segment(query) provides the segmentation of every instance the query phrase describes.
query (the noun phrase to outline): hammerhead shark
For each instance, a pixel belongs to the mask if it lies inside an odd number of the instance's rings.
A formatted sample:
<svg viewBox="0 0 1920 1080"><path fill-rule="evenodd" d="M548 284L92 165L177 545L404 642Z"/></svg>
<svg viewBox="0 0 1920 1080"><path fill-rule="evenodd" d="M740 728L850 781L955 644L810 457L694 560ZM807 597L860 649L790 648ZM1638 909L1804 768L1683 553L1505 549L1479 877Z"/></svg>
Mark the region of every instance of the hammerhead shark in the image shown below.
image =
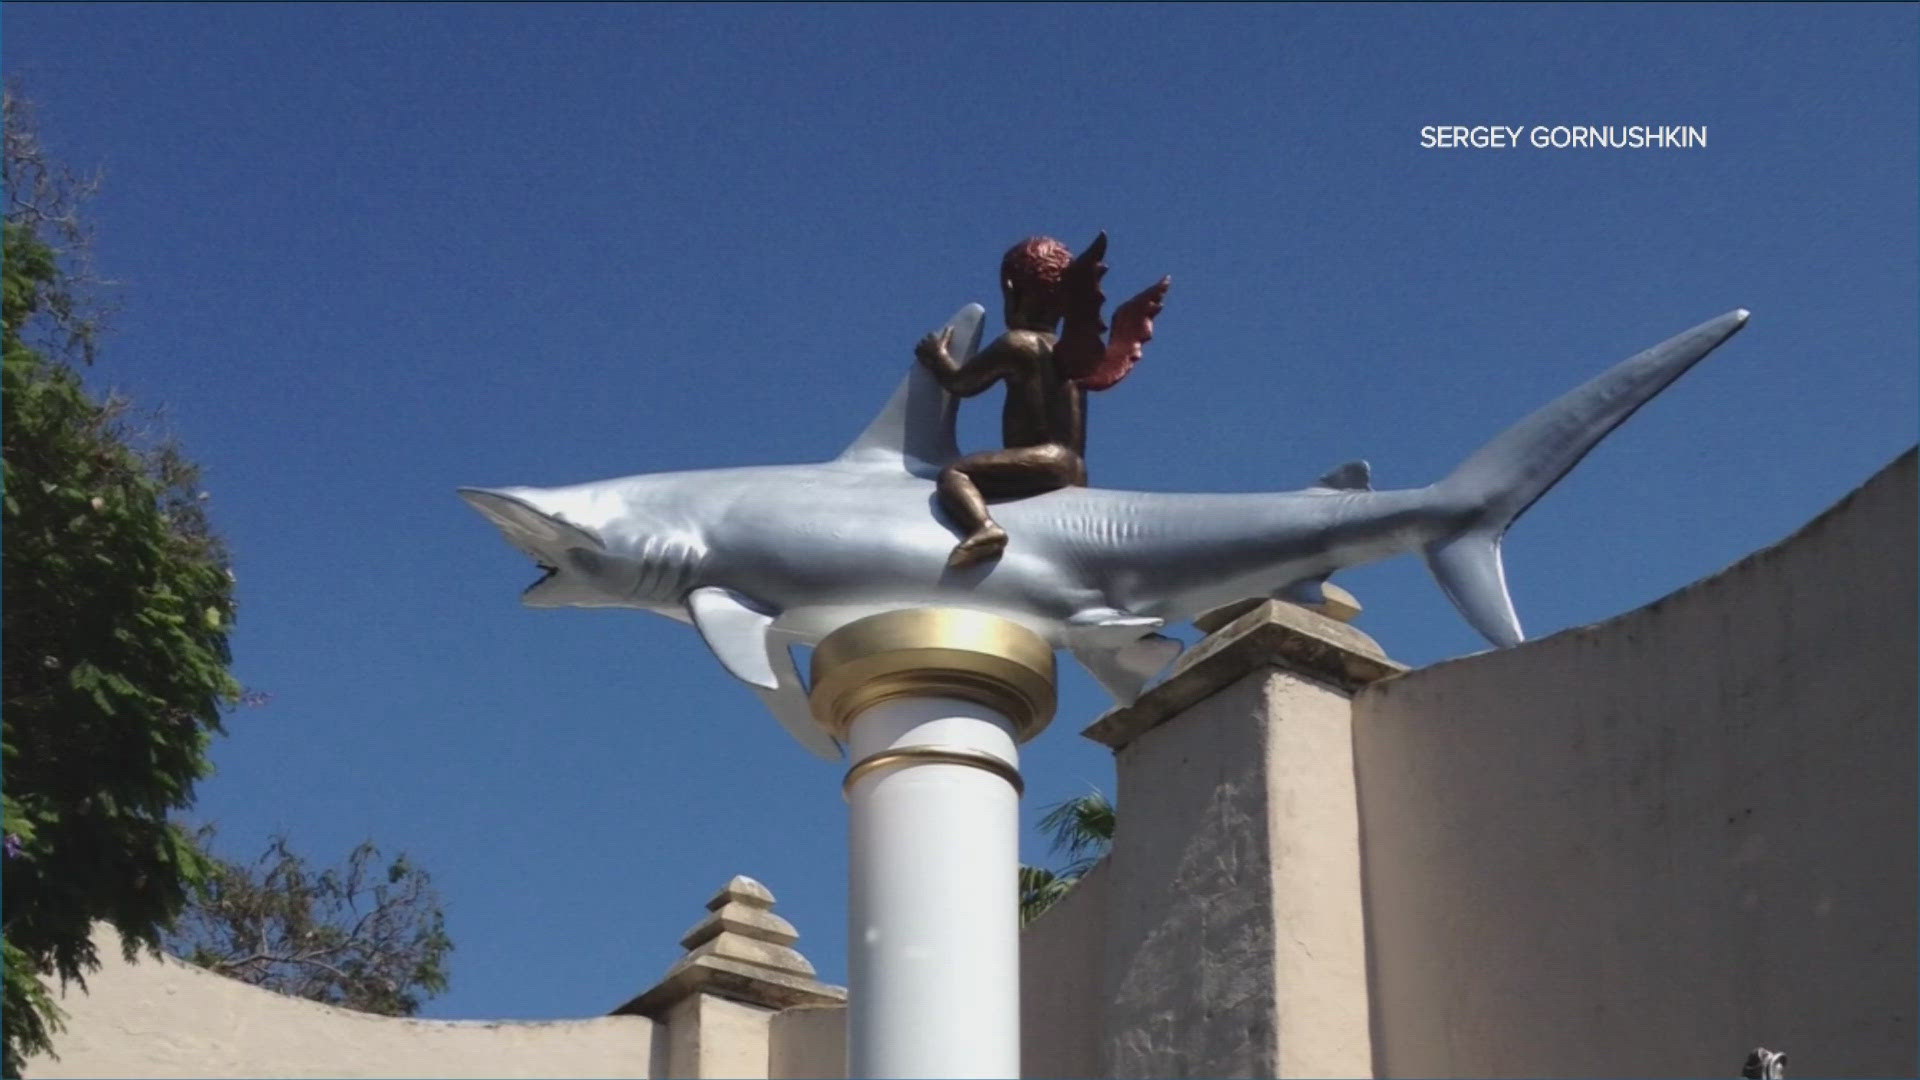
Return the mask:
<svg viewBox="0 0 1920 1080"><path fill-rule="evenodd" d="M957 455L954 400L917 364L882 411L840 456L824 463L662 473L553 488L462 488L459 493L545 571L522 595L527 606L636 607L694 624L726 670L751 686L794 737L821 757L838 758L840 748L812 719L791 650L868 614L910 607L957 606L999 614L1071 652L1120 703L1130 703L1182 647L1160 629L1240 598L1265 595L1312 603L1332 572L1404 553L1420 552L1443 590L1469 623L1498 648L1524 640L1506 586L1499 545L1509 525L1616 427L1745 324L1749 312L1736 309L1631 357L1532 413L1472 454L1444 479L1423 488L1374 491L1366 461L1344 463L1304 490L1277 493L1157 493L1070 487L995 505L1011 541L998 560L959 569L946 566L955 535L939 509L933 479ZM947 324L960 363L978 350L985 311L969 304Z"/></svg>

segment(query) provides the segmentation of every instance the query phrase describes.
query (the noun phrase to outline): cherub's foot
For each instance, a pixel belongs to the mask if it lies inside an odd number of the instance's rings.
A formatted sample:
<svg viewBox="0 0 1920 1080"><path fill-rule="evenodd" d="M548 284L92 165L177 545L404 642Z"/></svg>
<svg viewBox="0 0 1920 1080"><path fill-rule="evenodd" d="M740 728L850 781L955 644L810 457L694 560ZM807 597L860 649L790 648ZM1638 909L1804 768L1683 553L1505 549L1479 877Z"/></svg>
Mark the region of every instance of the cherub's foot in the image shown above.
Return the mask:
<svg viewBox="0 0 1920 1080"><path fill-rule="evenodd" d="M963 568L985 560L997 557L1003 552L1008 540L1005 530L997 525L989 523L978 530L955 546L947 562L950 568Z"/></svg>

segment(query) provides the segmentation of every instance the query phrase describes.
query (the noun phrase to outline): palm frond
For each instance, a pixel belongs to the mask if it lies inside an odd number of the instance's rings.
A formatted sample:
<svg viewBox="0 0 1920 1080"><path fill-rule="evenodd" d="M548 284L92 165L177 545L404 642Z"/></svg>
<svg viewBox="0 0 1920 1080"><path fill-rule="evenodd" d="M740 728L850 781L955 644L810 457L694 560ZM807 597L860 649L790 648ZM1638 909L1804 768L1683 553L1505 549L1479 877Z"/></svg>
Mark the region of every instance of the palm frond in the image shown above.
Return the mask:
<svg viewBox="0 0 1920 1080"><path fill-rule="evenodd" d="M1022 865L1019 871L1019 894L1020 926L1025 927L1066 895L1077 881L1077 875L1069 876L1042 868Z"/></svg>
<svg viewBox="0 0 1920 1080"><path fill-rule="evenodd" d="M1110 800L1096 788L1086 794L1066 800L1050 808L1040 821L1040 827L1049 834L1054 851L1081 861L1091 856L1094 861L1111 845L1115 828L1115 810Z"/></svg>
<svg viewBox="0 0 1920 1080"><path fill-rule="evenodd" d="M1108 850L1114 837L1115 813L1111 800L1095 789L1050 807L1039 823L1048 834L1054 853L1068 856L1069 862L1059 870L1023 865L1019 871L1020 920L1023 927L1061 899Z"/></svg>

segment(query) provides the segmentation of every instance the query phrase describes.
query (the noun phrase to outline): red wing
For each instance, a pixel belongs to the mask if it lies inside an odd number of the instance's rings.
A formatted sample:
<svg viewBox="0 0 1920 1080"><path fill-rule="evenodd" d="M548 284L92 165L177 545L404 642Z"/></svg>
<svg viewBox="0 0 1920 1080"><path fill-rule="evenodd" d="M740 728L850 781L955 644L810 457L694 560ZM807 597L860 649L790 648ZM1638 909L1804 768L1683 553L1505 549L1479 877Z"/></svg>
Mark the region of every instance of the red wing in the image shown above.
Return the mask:
<svg viewBox="0 0 1920 1080"><path fill-rule="evenodd" d="M1099 363L1091 370L1073 377L1085 389L1096 391L1109 389L1123 379L1142 356L1144 344L1152 339L1153 321L1162 311L1166 294L1170 286L1170 278L1163 279L1122 304L1115 310L1112 337Z"/></svg>
<svg viewBox="0 0 1920 1080"><path fill-rule="evenodd" d="M1103 336L1107 328L1101 317L1105 297L1101 289L1101 280L1108 269L1102 260L1107 247L1107 235L1102 231L1092 243L1063 270L1059 287L1059 309L1063 318L1062 330L1053 352L1056 369L1063 378L1075 380L1100 366L1104 350Z"/></svg>

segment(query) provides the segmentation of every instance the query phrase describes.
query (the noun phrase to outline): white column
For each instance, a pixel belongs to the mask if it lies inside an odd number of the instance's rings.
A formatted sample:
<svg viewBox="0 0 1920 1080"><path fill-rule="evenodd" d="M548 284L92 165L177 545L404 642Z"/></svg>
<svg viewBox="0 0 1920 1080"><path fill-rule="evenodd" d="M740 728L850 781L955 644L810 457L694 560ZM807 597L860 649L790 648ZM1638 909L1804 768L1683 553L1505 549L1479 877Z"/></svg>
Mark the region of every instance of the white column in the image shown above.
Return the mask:
<svg viewBox="0 0 1920 1080"><path fill-rule="evenodd" d="M1017 885L1019 797L1015 725L984 704L955 698L902 697L883 701L858 714L851 722L847 797L850 805L849 1066L851 1077L1018 1077L1020 1061Z"/></svg>
<svg viewBox="0 0 1920 1080"><path fill-rule="evenodd" d="M823 638L812 653L811 705L817 722L848 745L851 766L842 784L850 806L849 1074L857 1080L885 1077L1019 1077L1018 803L1021 785L1016 747L1045 728L1055 709L1053 648L1033 630L993 614L966 609L925 608L888 611L853 621Z"/></svg>

